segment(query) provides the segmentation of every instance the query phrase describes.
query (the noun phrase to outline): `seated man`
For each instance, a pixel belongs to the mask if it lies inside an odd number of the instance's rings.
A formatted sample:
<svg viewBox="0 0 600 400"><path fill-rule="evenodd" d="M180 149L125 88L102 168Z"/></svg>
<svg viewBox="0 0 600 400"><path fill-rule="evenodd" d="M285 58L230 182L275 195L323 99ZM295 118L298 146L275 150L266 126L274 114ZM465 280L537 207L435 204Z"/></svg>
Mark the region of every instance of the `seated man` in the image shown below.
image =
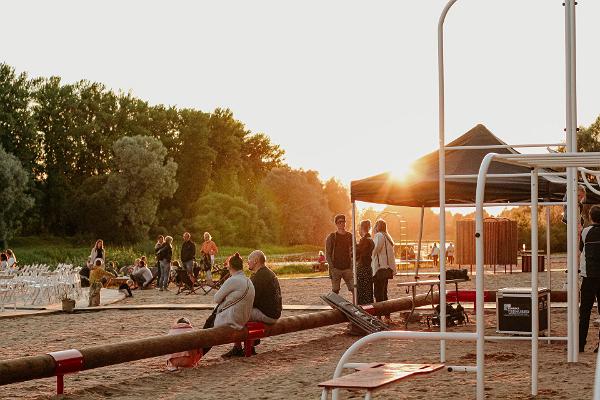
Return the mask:
<svg viewBox="0 0 600 400"><path fill-rule="evenodd" d="M270 325L276 323L281 316L282 308L282 300L279 282L277 276L265 265L266 261L265 254L260 250L255 250L248 256L249 270L253 273L250 278L255 288L255 294L252 311L250 317L250 321L262 322ZM236 343L233 349L227 354L230 356L243 356L244 353L240 343ZM256 354L253 347L252 354Z"/></svg>
<svg viewBox="0 0 600 400"><path fill-rule="evenodd" d="M144 289L151 283L153 279L153 275L149 268L146 266L145 262L140 260L139 264L139 268L131 274L131 278L136 284L140 289Z"/></svg>

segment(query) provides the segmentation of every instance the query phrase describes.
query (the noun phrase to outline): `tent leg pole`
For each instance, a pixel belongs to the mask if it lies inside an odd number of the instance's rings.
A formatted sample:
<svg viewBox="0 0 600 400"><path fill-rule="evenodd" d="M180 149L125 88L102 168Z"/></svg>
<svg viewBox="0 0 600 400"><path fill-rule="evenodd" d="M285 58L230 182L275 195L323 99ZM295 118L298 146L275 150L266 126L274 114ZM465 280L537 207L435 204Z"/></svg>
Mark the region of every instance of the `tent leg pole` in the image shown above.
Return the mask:
<svg viewBox="0 0 600 400"><path fill-rule="evenodd" d="M356 203L352 201L352 251L353 255L352 259L353 273L353 303L357 305L357 279L356 256Z"/></svg>
<svg viewBox="0 0 600 400"><path fill-rule="evenodd" d="M418 244L416 264L415 275L415 279L418 279L419 274L420 260L421 255L422 239L423 232L424 216L424 206L422 206L421 209L420 220L419 231Z"/></svg>

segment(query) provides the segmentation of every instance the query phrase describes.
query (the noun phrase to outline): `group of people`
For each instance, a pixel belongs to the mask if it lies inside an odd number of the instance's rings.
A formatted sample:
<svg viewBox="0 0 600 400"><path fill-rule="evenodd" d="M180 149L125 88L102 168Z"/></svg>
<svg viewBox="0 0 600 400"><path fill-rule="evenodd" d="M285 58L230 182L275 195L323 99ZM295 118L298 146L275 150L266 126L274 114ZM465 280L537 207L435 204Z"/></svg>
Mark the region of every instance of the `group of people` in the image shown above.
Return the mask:
<svg viewBox="0 0 600 400"><path fill-rule="evenodd" d="M84 267L79 271L82 287L90 287L90 306L98 305L100 290L112 278L125 275L130 276L130 281L120 285L119 289L125 291L128 296L132 296L131 289L147 289L156 278L156 288L160 291L168 291L169 282L172 268L185 268L191 279L195 279L193 272L196 261L196 244L192 241L190 232L184 232L180 255L181 264L173 257L173 237L159 235L155 247L156 264L153 272L145 255L136 259L132 266L126 266L119 269L117 264L114 260L106 264L106 252L102 238L97 240ZM200 262L203 266L207 282L212 282L211 269L214 263L218 249L209 232L205 232L200 251Z"/></svg>
<svg viewBox="0 0 600 400"><path fill-rule="evenodd" d="M10 274L14 272L17 268L17 261L16 257L14 253L10 248L0 252L0 273Z"/></svg>
<svg viewBox="0 0 600 400"><path fill-rule="evenodd" d="M433 262L433 267L437 267L439 263L440 249L435 242L432 247L429 255ZM452 242L446 248L445 252L445 256L448 264L454 264L454 258L455 248Z"/></svg>
<svg viewBox="0 0 600 400"><path fill-rule="evenodd" d="M250 321L262 322L266 324L274 324L280 318L282 310L282 300L279 282L273 271L266 266L266 255L260 250L255 250L248 257L248 269L252 273L249 279L243 272L243 261L240 255L236 253L227 259L225 263L230 276L214 295L214 301L217 305L204 325L203 329L226 326L239 330L243 329L246 323ZM169 369L174 370L184 367L192 367L196 365L202 356L208 352L211 348L203 348L169 355L167 363ZM190 322L187 318L179 318L169 332L169 334L177 334L189 331L193 329ZM230 350L221 356L225 358L243 356L245 352L240 343L236 343ZM254 345L250 351L255 354Z"/></svg>
<svg viewBox="0 0 600 400"><path fill-rule="evenodd" d="M360 240L356 246L357 295L356 302L361 305L388 300L388 280L393 278L396 268L394 246L394 240L387 231L387 225L384 219L378 219L373 227L373 236L371 236L371 220L364 220L360 222ZM342 214L338 214L333 219L337 229L327 237L325 245L326 251L326 258L328 263L333 293L339 293L342 279L343 279L349 291L353 292L352 248L353 244L352 234L346 230L346 217ZM389 314L384 316L386 320L390 318Z"/></svg>

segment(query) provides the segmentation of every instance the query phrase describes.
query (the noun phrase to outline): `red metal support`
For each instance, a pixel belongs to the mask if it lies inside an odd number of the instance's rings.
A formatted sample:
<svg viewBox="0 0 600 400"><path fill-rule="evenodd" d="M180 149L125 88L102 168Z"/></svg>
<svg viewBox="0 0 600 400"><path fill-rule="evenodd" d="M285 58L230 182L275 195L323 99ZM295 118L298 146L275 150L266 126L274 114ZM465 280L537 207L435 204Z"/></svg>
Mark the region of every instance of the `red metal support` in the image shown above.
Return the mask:
<svg viewBox="0 0 600 400"><path fill-rule="evenodd" d="M55 374L57 378L57 395L60 395L64 393L64 375L70 373L75 373L83 369L83 356L80 351L73 349L48 353L55 361Z"/></svg>
<svg viewBox="0 0 600 400"><path fill-rule="evenodd" d="M252 356L252 350L255 344L255 340L265 337L265 324L261 322L255 322L251 321L245 324L248 330L248 335L244 343L244 354L246 358Z"/></svg>

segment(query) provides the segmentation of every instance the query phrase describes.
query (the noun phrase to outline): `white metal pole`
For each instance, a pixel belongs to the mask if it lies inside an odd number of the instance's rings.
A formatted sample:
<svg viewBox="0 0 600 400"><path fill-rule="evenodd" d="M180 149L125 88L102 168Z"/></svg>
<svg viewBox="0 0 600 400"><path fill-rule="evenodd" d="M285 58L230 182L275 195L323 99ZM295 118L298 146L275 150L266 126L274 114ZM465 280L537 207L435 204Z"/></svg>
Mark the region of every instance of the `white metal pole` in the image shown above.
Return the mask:
<svg viewBox="0 0 600 400"><path fill-rule="evenodd" d="M438 49L439 109L439 206L440 210L439 219L439 233L440 247L439 249L440 269L440 332L446 332L446 286L445 255L445 112L444 84L443 43L443 25L448 11L457 0L449 0L442 12L439 18L438 25ZM445 340L440 340L440 361L444 363L446 359Z"/></svg>
<svg viewBox="0 0 600 400"><path fill-rule="evenodd" d="M547 273L546 271L547 279L547 287L551 292L551 284L552 280L551 275L551 240L550 235L551 229L551 207L546 206L546 253ZM547 332L546 336L551 337L551 311L550 302L548 302L547 313ZM548 344L552 341L548 340Z"/></svg>
<svg viewBox="0 0 600 400"><path fill-rule="evenodd" d="M574 205L572 193L573 185L573 174L574 168L568 166L567 171L567 315L567 331L568 341L567 356L568 362L574 362L574 350L573 345L574 337L572 319L572 315L574 308L572 284L574 265L572 255L575 251L573 228L573 209ZM571 43L570 38L571 34L570 27L570 0L565 0L564 4L565 8L565 68L566 100L566 149L568 153L573 152L573 144L571 136L571 79L571 62L570 58L571 48Z"/></svg>
<svg viewBox="0 0 600 400"><path fill-rule="evenodd" d="M539 325L538 298L538 204L538 169L534 168L531 173L531 333L532 337L531 344L531 392L532 396L536 396L538 392L538 347Z"/></svg>
<svg viewBox="0 0 600 400"><path fill-rule="evenodd" d="M485 396L484 389L485 368L484 363L485 339L484 302L484 237L483 216L486 175L490 164L496 154L494 153L488 153L482 161L478 174L476 190L476 224L475 229L476 251L476 318L477 340L477 349L476 356L478 369L477 370L477 398L482 400Z"/></svg>
<svg viewBox="0 0 600 400"><path fill-rule="evenodd" d="M571 314L573 335L573 354L574 362L578 362L579 352L579 305L578 252L578 228L580 219L579 214L578 199L577 176L577 170L574 168L573 175L574 180L572 193L574 204L572 209L573 215L573 252L572 256L573 262L573 266L571 283L572 299L574 307ZM572 152L578 153L577 140L577 108L576 85L576 17L575 0L571 0L565 3L570 7L569 17L570 15L570 51L569 55L570 69L570 97L571 127L570 132Z"/></svg>
<svg viewBox="0 0 600 400"><path fill-rule="evenodd" d="M357 278L356 255L356 203L352 201L352 247L353 259L352 257L353 263L353 303L356 304L358 300L357 295Z"/></svg>

